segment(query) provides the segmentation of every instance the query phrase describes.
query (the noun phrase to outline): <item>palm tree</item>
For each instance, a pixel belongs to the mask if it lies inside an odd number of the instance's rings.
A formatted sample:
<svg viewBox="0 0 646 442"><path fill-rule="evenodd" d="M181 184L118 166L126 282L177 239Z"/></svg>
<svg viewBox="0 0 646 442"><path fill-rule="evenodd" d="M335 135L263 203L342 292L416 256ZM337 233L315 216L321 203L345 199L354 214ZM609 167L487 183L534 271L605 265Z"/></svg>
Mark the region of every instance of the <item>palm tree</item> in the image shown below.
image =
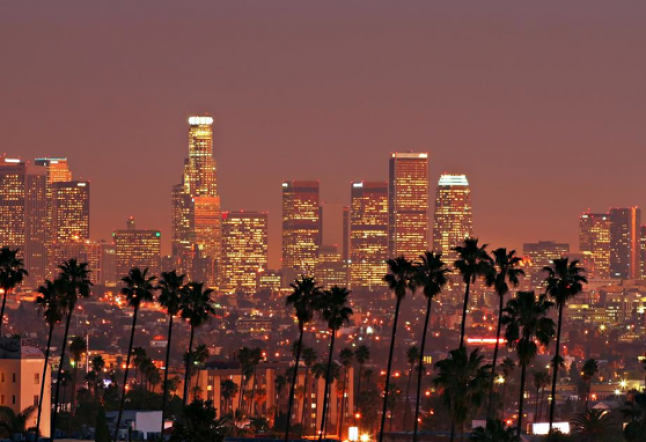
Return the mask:
<svg viewBox="0 0 646 442"><path fill-rule="evenodd" d="M287 380L286 376L282 375L277 375L274 380L274 385L276 393L276 401L277 405L276 412L274 418L274 426L279 416L281 412L280 402L281 404L281 396L287 384Z"/></svg>
<svg viewBox="0 0 646 442"><path fill-rule="evenodd" d="M0 433L7 439L11 438L16 434L24 434L27 430L27 422L36 410L36 406L31 406L25 409L21 412L17 413L11 408L7 406L0 406Z"/></svg>
<svg viewBox="0 0 646 442"><path fill-rule="evenodd" d="M487 395L491 365L483 365L484 357L477 348L468 355L464 347L450 351L447 358L436 363L435 367L438 372L437 376L433 379L433 383L441 389L441 400L448 411L452 423L450 441L453 442L455 438L455 426L463 427L464 423L468 420L469 416L475 412L482 406Z"/></svg>
<svg viewBox="0 0 646 442"><path fill-rule="evenodd" d="M317 286L314 279L310 277L302 276L300 280L297 280L290 285L292 292L286 299L287 306L293 305L299 329L299 337L296 351L294 369L292 375L291 389L289 394L285 434L284 441L288 442L291 423L291 416L293 408L294 399L294 395L297 379L297 375L301 352L305 325L313 319L317 299L320 295L321 288Z"/></svg>
<svg viewBox="0 0 646 442"><path fill-rule="evenodd" d="M231 411L231 402L233 398L237 395L239 391L238 386L233 380L227 379L221 382L221 395L225 402L224 405L224 412Z"/></svg>
<svg viewBox="0 0 646 442"><path fill-rule="evenodd" d="M71 404L72 412L74 412L75 408L76 387L77 383L77 377L78 367L80 363L82 356L87 350L87 345L86 341L82 337L76 336L71 340L69 348L71 356L72 362L73 373L72 384L72 395Z"/></svg>
<svg viewBox="0 0 646 442"><path fill-rule="evenodd" d="M587 388L585 402L585 408L588 408L589 399L591 392L591 386L594 376L598 373L599 369L597 361L593 359L587 359L584 363L582 367L582 377L586 384Z"/></svg>
<svg viewBox="0 0 646 442"><path fill-rule="evenodd" d="M511 374L512 374L516 367L516 363L509 356L503 359L500 365L500 370L502 374L504 382L503 386L503 390L501 396L501 403L505 405L506 389L508 384L511 378Z"/></svg>
<svg viewBox="0 0 646 442"><path fill-rule="evenodd" d="M95 399L98 399L99 393L103 380L103 371L105 368L105 361L101 355L96 355L92 360L91 365L92 369L91 373L93 374L91 377L92 382L94 391Z"/></svg>
<svg viewBox="0 0 646 442"><path fill-rule="evenodd" d="M3 323L7 297L24 279L28 274L27 270L24 267L24 260L18 257L19 249L11 249L8 247L2 247L0 250L0 289L2 296L2 305L0 311L0 336L2 336L1 332Z"/></svg>
<svg viewBox="0 0 646 442"><path fill-rule="evenodd" d="M409 366L409 372L407 384L405 405L403 426L403 430L406 431L408 414L409 414L410 392L411 383L415 365L419 362L420 351L418 347L414 345L412 345L407 348L406 355L407 362ZM420 368L421 366L417 367Z"/></svg>
<svg viewBox="0 0 646 442"><path fill-rule="evenodd" d="M535 416L535 421L539 421L542 409L542 397L544 393L545 389L549 384L550 377L548 372L543 371L539 371L534 373L533 378L533 384L536 391Z"/></svg>
<svg viewBox="0 0 646 442"><path fill-rule="evenodd" d="M51 418L51 435L52 441L55 440L55 434L56 422L58 411L60 388L63 370L69 331L72 316L78 299L89 297L92 284L89 278L89 271L87 263L78 263L76 259L71 259L58 266L60 273L58 278L62 293L62 299L61 303L67 308L64 335L61 349L54 400L54 406Z"/></svg>
<svg viewBox="0 0 646 442"><path fill-rule="evenodd" d="M493 393L494 389L495 372L499 350L499 345L501 330L501 319L503 314L504 300L510 289L509 285L517 287L519 283L519 277L524 275L524 271L519 267L521 263L522 259L516 255L515 249L509 252L504 248L498 248L492 252L493 258L493 272L491 272L488 283L494 287L495 291L499 298L499 304L496 339L492 364L492 373L488 403L487 417L491 419Z"/></svg>
<svg viewBox="0 0 646 442"><path fill-rule="evenodd" d="M181 301L185 278L185 274L179 274L174 270L167 272L162 272L157 289L160 290L159 301L160 305L165 309L169 319L168 334L166 350L163 386L162 415L162 435L164 428L164 424L166 416L166 406L168 399L168 378L172 340L173 323L174 317L179 314L181 307Z"/></svg>
<svg viewBox="0 0 646 442"><path fill-rule="evenodd" d="M263 358L263 353L260 347L254 347L251 351L250 363L253 376L253 380L249 406L249 414L252 415L252 407L254 408L253 413L255 416L255 397L257 386L257 367Z"/></svg>
<svg viewBox="0 0 646 442"><path fill-rule="evenodd" d="M193 363L198 366L198 372L196 378L196 394L199 387L199 378L202 366L205 363L209 356L209 352L208 347L204 344L199 344L196 348L192 355L193 359ZM197 398L194 394L194 400Z"/></svg>
<svg viewBox="0 0 646 442"><path fill-rule="evenodd" d="M478 427L474 429L469 438L470 442L517 442L519 440L513 428L506 428L501 420L486 419L486 427Z"/></svg>
<svg viewBox="0 0 646 442"><path fill-rule="evenodd" d="M127 298L127 304L134 309L132 326L125 367L119 411L115 428L115 441L117 441L126 397L126 389L135 334L138 314L141 302L148 302L154 300L154 292L155 290L154 283L157 277L148 275L148 268L144 268L143 272L140 268L136 267L130 270L128 275L123 277L121 281L124 285L120 292Z"/></svg>
<svg viewBox="0 0 646 442"><path fill-rule="evenodd" d="M302 350L302 354L303 362L305 366L305 391L304 389L305 397L305 401L302 408L301 423L301 438L305 430L305 425L307 416L306 411L309 404L308 396L307 395L310 382L309 383L309 378L311 369L316 362L318 357L316 350L310 347L305 346Z"/></svg>
<svg viewBox="0 0 646 442"><path fill-rule="evenodd" d="M323 439L325 428L327 408L329 404L329 392L331 381L331 371L334 352L334 346L338 330L345 324L349 323L354 311L347 305L349 304L348 297L351 293L345 288L335 286L328 290L324 291L322 295L318 297L316 304L316 310L320 312L321 319L326 322L330 333L330 343L327 369L326 373L321 426L321 431L319 437L319 442Z"/></svg>
<svg viewBox="0 0 646 442"><path fill-rule="evenodd" d="M628 400L621 410L624 420L626 421L624 429L624 436L627 442L643 442L643 438L646 433L646 393L633 392L628 395Z"/></svg>
<svg viewBox="0 0 646 442"><path fill-rule="evenodd" d="M415 284L414 275L414 268L412 262L404 257L402 256L387 260L388 272L383 279L387 284L389 289L394 292L396 299L396 304L393 323L391 333L391 338L387 368L381 419L379 438L379 442L383 442L383 438L388 408L388 399L390 387L390 379L392 366L393 354L395 345L397 326L401 304L408 291L414 291Z"/></svg>
<svg viewBox="0 0 646 442"><path fill-rule="evenodd" d="M618 426L613 419L609 412L604 410L586 409L585 411L574 416L571 422L572 432L578 442L601 442L618 433ZM643 434L640 440L643 440Z"/></svg>
<svg viewBox="0 0 646 442"><path fill-rule="evenodd" d="M343 378L341 396L341 412L339 415L339 429L338 433L340 438L342 438L343 432L343 424L345 420L346 408L346 393L348 376L347 376L349 367L351 366L354 358L354 352L349 348L345 348L340 351L339 355L339 359L343 368Z"/></svg>
<svg viewBox="0 0 646 442"><path fill-rule="evenodd" d="M363 345L359 345L355 351L355 358L359 366L358 375L357 396L355 397L360 397L361 393L361 389L362 373L364 364L370 360L370 349L368 346L361 344ZM358 407L358 400L357 405Z"/></svg>
<svg viewBox="0 0 646 442"><path fill-rule="evenodd" d="M550 310L554 304L547 299L547 295L540 295L537 299L534 292L519 292L516 297L508 301L502 320L503 325L506 325L505 336L509 347L516 347L521 368L520 391L518 419L518 437L522 435L522 424L525 386L526 368L535 357L538 351L538 345L547 346L555 333L555 325L553 320L547 316Z"/></svg>
<svg viewBox="0 0 646 442"><path fill-rule="evenodd" d="M38 403L37 422L36 427L38 436L40 433L40 425L42 413L42 407L47 371L49 364L49 358L53 334L55 325L62 320L65 309L65 305L63 305L63 299L62 286L59 280L52 281L46 280L44 285L38 288L39 295L36 299L36 304L43 307L43 315L46 322L49 326L49 330L45 354L45 359L43 368L43 372L40 383L40 393L38 397Z"/></svg>
<svg viewBox="0 0 646 442"><path fill-rule="evenodd" d="M240 364L241 376L241 391L238 400L238 408L242 409L244 405L245 388L251 376L252 372L251 360L252 356L252 349L246 346L244 346L239 349L237 354L237 358Z"/></svg>
<svg viewBox="0 0 646 442"><path fill-rule="evenodd" d="M424 372L424 357L427 333L431 315L432 307L432 300L439 295L448 282L447 274L449 270L439 254L427 251L420 257L420 261L415 267L415 274L416 286L421 287L427 302L425 319L421 342L421 346L419 354L417 386L415 412L413 416L414 424L413 442L417 442L418 426L419 422L418 418L421 394L422 376Z"/></svg>
<svg viewBox="0 0 646 442"><path fill-rule="evenodd" d="M558 321L556 339L555 360L558 361L560 356L560 342L564 307L568 301L582 292L584 283L588 283L584 275L584 269L579 266L579 260L570 261L567 257L553 260L552 265L542 269L548 274L545 280L546 292L555 302L558 309ZM553 424L556 401L556 385L558 376L559 364L553 364L553 371L549 420L549 428L551 433Z"/></svg>
<svg viewBox="0 0 646 442"><path fill-rule="evenodd" d="M486 250L487 245L479 246L477 238L466 238L462 245L458 246L453 249L457 253L459 258L455 261L454 266L456 270L460 273L465 284L465 291L462 316L460 343L459 348L464 348L464 339L466 327L466 320L471 286L476 282L478 277L489 277L492 271L492 261Z"/></svg>
<svg viewBox="0 0 646 442"><path fill-rule="evenodd" d="M186 406L188 398L191 375L192 353L192 348L195 330L203 325L208 321L209 317L215 314L215 310L212 303L211 297L213 290L204 288L204 282L189 282L185 288L182 299L182 304L181 315L183 319L188 320L190 327L190 335L185 372L184 389L183 404Z"/></svg>
<svg viewBox="0 0 646 442"><path fill-rule="evenodd" d="M131 352L133 364L133 367L135 370L134 376L135 382L139 384L141 390L143 383L143 369L145 362L148 359L146 351L143 347L138 346L133 348Z"/></svg>

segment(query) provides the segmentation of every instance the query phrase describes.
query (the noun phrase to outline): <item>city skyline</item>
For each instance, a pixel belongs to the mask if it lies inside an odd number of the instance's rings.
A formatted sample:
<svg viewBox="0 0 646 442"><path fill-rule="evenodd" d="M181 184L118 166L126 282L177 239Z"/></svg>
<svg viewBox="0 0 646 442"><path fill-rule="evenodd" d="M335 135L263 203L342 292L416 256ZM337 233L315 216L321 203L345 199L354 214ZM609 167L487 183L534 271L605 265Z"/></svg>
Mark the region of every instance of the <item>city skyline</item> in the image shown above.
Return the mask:
<svg viewBox="0 0 646 442"><path fill-rule="evenodd" d="M640 118L644 113L643 58L636 56L643 33L644 4L632 5L630 13L588 1L584 21L576 4L564 5L557 11L548 5L514 5L508 13L500 6L475 5L471 16L462 19L459 6L415 3L406 9L381 4L366 18L357 6L330 5L291 9L247 11L239 5L218 5L217 10L207 4L180 14L173 6L158 9L159 21L146 20L146 7L135 4L127 15L123 10L78 9L68 18L56 8L15 5L2 11L1 37L17 44L8 54L7 64L23 67L19 72L8 70L0 74L3 84L11 84L0 107L2 152L27 159L48 155L68 157L76 179L92 181L92 239L104 239L129 216L135 216L141 225L162 230L164 253L170 253L170 206L167 189L178 181L186 149L185 118L208 111L216 120L215 148L223 210L256 210L269 212L270 267L277 267L280 254L280 182L293 179L320 179L322 201L349 203L347 188L351 181L388 179L383 158L393 151L429 151L431 183L443 172L467 174L473 187L473 208L478 237L491 244L520 248L525 241L551 240L578 244L577 217L587 209L602 213L610 207L646 206L639 179L643 140ZM147 172L134 182L147 201L125 197L133 183L118 178L133 175L143 161ZM196 60L195 69L179 68L193 59L189 49L198 41L209 42L210 55ZM496 206L496 188L514 182L515 205ZM259 29L266 38L261 44L250 33L239 29ZM65 68L51 67L51 57L71 61ZM121 32L99 32L119 21ZM508 219L515 219L504 233L497 228ZM515 168L509 168L503 158L515 157ZM448 39L459 22L460 36ZM477 48L481 56L464 59ZM184 17L185 21L169 22L171 16ZM30 131L35 117L38 121L38 131ZM565 195L577 192L576 204ZM114 61L113 46L123 57ZM307 171L311 161L320 173ZM256 64L266 71L257 78ZM565 165L571 160L579 164L573 169ZM174 35L171 42L159 36ZM75 57L84 53L87 63ZM292 40L301 31L301 42Z"/></svg>

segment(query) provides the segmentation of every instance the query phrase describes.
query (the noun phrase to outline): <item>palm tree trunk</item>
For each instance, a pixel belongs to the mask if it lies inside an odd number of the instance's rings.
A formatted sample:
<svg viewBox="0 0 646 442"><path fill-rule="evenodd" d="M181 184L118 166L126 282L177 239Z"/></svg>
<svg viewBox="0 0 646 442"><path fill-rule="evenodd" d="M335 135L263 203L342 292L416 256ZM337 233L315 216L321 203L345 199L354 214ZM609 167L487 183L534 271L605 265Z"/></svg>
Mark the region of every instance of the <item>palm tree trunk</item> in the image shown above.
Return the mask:
<svg viewBox="0 0 646 442"><path fill-rule="evenodd" d="M387 368L386 379L384 394L380 429L379 438L379 442L383 442L383 438L388 405L388 400L390 385L390 378L396 335L398 319L402 297L397 295L396 307L393 325L391 333L391 338Z"/></svg>
<svg viewBox="0 0 646 442"><path fill-rule="evenodd" d="M544 403L545 390L545 386L544 384L541 390L541 396L539 410L539 417L542 416L542 412Z"/></svg>
<svg viewBox="0 0 646 442"><path fill-rule="evenodd" d="M413 371L414 369L414 364L411 364L409 371L409 374L407 384L406 397L404 413L404 417L402 426L402 430L406 432L408 417L410 413L410 389Z"/></svg>
<svg viewBox="0 0 646 442"><path fill-rule="evenodd" d="M191 374L192 347L194 338L194 327L191 325L189 344L185 369L184 391L183 400L183 406L185 407L187 404L189 393Z"/></svg>
<svg viewBox="0 0 646 442"><path fill-rule="evenodd" d="M345 415L346 397L345 399L346 394L347 376L348 367L346 366L344 370L343 387L342 395L341 400L341 411L339 421L339 428L338 435L340 440L344 440L343 437L343 426Z"/></svg>
<svg viewBox="0 0 646 442"><path fill-rule="evenodd" d="M164 381L163 396L162 407L162 426L161 431L162 437L164 430L164 423L166 415L166 405L168 398L169 389L168 388L168 378L170 357L171 347L172 331L173 323L173 316L169 314L169 325L167 345L166 352L165 364Z"/></svg>
<svg viewBox="0 0 646 442"><path fill-rule="evenodd" d="M549 419L549 430L551 433L553 424L556 401L556 386L558 374L559 366L559 360L561 332L563 312L563 304L560 304L559 307L557 333L556 345L554 361L553 366L553 374L551 390L551 397Z"/></svg>
<svg viewBox="0 0 646 442"><path fill-rule="evenodd" d="M589 403L589 399L591 392L591 386L592 378L590 378L588 382L586 399L585 402L585 408L587 411Z"/></svg>
<svg viewBox="0 0 646 442"><path fill-rule="evenodd" d="M332 330L330 344L328 359L328 364L326 368L325 386L324 393L324 398L322 414L321 425L321 429L319 437L319 441L323 440L325 429L327 409L329 405L329 390L331 382L331 367L333 356L334 346L336 334L336 330Z"/></svg>
<svg viewBox="0 0 646 442"><path fill-rule="evenodd" d="M427 297L426 316L421 341L419 362L418 363L418 375L417 384L416 401L415 412L413 416L414 423L413 442L417 442L419 409L421 392L423 362L427 332L430 320L432 304L432 298Z"/></svg>
<svg viewBox="0 0 646 442"><path fill-rule="evenodd" d="M535 405L535 409L534 422L537 422L538 420L538 412L539 402L540 386L537 386L536 391Z"/></svg>
<svg viewBox="0 0 646 442"><path fill-rule="evenodd" d="M137 305L134 309L133 320L129 345L124 373L124 379L122 389L122 393L119 410L118 417L116 422L115 431L115 442L118 442L119 429L122 417L125 404L127 382L132 350L133 346L137 319L139 306Z"/></svg>
<svg viewBox="0 0 646 442"><path fill-rule="evenodd" d="M491 418L492 410L492 404L494 388L495 374L497 365L497 361L499 350L499 344L501 329L501 321L503 310L504 296L499 296L499 307L497 328L496 339L492 364L492 369L490 385L489 394L487 414L487 418Z"/></svg>
<svg viewBox="0 0 646 442"><path fill-rule="evenodd" d="M77 373L78 367L77 369L78 362L74 360L72 387L71 409L71 410L74 415L75 413L75 399L76 395Z"/></svg>
<svg viewBox="0 0 646 442"><path fill-rule="evenodd" d="M461 350L464 346L464 340L466 324L466 319L468 307L470 291L471 279L469 278L466 283L466 287L465 292L463 308L461 328L460 344L459 347Z"/></svg>
<svg viewBox="0 0 646 442"><path fill-rule="evenodd" d="M64 363L66 347L67 347L67 341L70 323L73 312L73 306L68 309L61 354L57 376L57 382L56 386L54 406L52 414L51 423L51 432L50 437L53 442L55 440L55 436L56 420L58 412L59 398L61 380Z"/></svg>
<svg viewBox="0 0 646 442"><path fill-rule="evenodd" d="M201 369L201 364L197 367L198 369L196 377L196 382L193 396L193 400L195 400L197 397L199 390L199 381Z"/></svg>
<svg viewBox="0 0 646 442"><path fill-rule="evenodd" d="M521 367L520 393L519 403L518 426L518 438L520 439L522 432L522 421L523 415L524 395L525 379L526 373L526 362L522 362Z"/></svg>
<svg viewBox="0 0 646 442"><path fill-rule="evenodd" d="M359 400L361 393L361 381L363 364L359 364L358 377L357 393L355 403L354 402L355 408L355 413L358 409L360 412L360 407ZM360 419L359 422L355 422L361 432L362 428L361 421Z"/></svg>
<svg viewBox="0 0 646 442"><path fill-rule="evenodd" d="M304 330L304 327L302 323L299 323L299 327L300 331L296 354L293 376L292 377L292 384L290 390L290 394L288 402L288 406L286 424L285 434L284 441L288 442L289 438L289 434L291 421L291 416L293 408L295 388L296 387L298 367L300 360Z"/></svg>
<svg viewBox="0 0 646 442"><path fill-rule="evenodd" d="M5 288L3 291L3 295L2 304L0 311L0 337L2 337L2 328L4 317L6 305L6 302L9 290Z"/></svg>
<svg viewBox="0 0 646 442"><path fill-rule="evenodd" d="M309 369L306 365L305 371L305 375L304 396L303 407L301 417L301 422L300 437L302 438L304 433L305 423L307 416L306 411L308 403L307 398L307 394L309 383Z"/></svg>
<svg viewBox="0 0 646 442"><path fill-rule="evenodd" d="M48 365L48 361L50 353L51 345L55 323L53 322L50 326L47 343L45 355L45 359L43 369L43 374L41 380L41 385L38 406L37 420L36 427L36 431L37 439L40 435L40 426L42 413L42 409L43 399L45 387L46 376Z"/></svg>

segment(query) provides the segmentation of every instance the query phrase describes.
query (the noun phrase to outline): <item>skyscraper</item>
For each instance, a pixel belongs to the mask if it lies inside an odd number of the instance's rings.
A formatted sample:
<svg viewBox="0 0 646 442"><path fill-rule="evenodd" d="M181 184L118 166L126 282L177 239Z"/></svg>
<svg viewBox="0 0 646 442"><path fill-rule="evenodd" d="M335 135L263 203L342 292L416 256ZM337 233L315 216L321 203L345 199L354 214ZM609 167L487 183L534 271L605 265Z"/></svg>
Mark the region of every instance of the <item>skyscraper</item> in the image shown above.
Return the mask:
<svg viewBox="0 0 646 442"><path fill-rule="evenodd" d="M355 182L351 184L350 231L350 284L353 290L366 289L370 290L384 286L382 279L387 270L386 260L388 259L388 182L369 182Z"/></svg>
<svg viewBox="0 0 646 442"><path fill-rule="evenodd" d="M61 245L68 242L85 241L89 239L90 229L90 183L86 181L72 181L68 182L52 182L51 219L51 253L48 257L49 275L57 273L57 266L68 258L62 254L63 247Z"/></svg>
<svg viewBox="0 0 646 442"><path fill-rule="evenodd" d="M529 262L528 275L531 282L531 289L540 289L545 275L543 268L550 265L554 259L562 258L568 255L570 251L570 246L566 243L557 243L553 241L540 241L536 243L527 243L523 244L523 255Z"/></svg>
<svg viewBox="0 0 646 442"><path fill-rule="evenodd" d="M126 275L134 267L138 267L142 269L149 268L149 274L159 276L161 270L160 266L161 258L161 231L154 229L137 229L132 216L126 224L126 230L115 230L112 235L115 246L115 253L117 280Z"/></svg>
<svg viewBox="0 0 646 442"><path fill-rule="evenodd" d="M583 265L587 272L590 278L601 279L608 279L610 276L610 257L611 253L610 224L611 226L609 214L599 214L587 212L581 215L579 221L579 238L580 242L579 249L584 257L584 261Z"/></svg>
<svg viewBox="0 0 646 442"><path fill-rule="evenodd" d="M437 253L441 253L445 262L452 263L457 259L457 255L453 248L462 243L465 238L473 236L473 227L471 197L469 183L465 175L456 175L442 174L439 180L436 193L433 230L433 250Z"/></svg>
<svg viewBox="0 0 646 442"><path fill-rule="evenodd" d="M2 221L2 227L0 230L0 247L9 246L7 247L24 249L25 239L26 173L26 164L18 159L3 157L0 160L0 218Z"/></svg>
<svg viewBox="0 0 646 442"><path fill-rule="evenodd" d="M429 188L428 177L428 153L392 153L389 166L389 257L404 256L409 259L416 259L428 248L429 232L428 207Z"/></svg>
<svg viewBox="0 0 646 442"><path fill-rule="evenodd" d="M610 241L611 245L610 258L610 276L614 278L625 279L639 279L640 271L640 238L641 210L637 207L629 207L627 208L613 208L609 210L610 226Z"/></svg>
<svg viewBox="0 0 646 442"><path fill-rule="evenodd" d="M207 284L212 286L218 283L217 265L221 256L221 205L217 185L217 168L213 153L213 118L206 116L193 116L188 119L189 124L188 157L185 161L182 183L173 187L171 192L172 212L172 230L171 237L173 254L183 262L191 261L185 270L193 280L203 271L196 268L207 269L205 273Z"/></svg>
<svg viewBox="0 0 646 442"><path fill-rule="evenodd" d="M255 212L237 211L237 212L223 212L223 242L221 271L222 275L221 286L224 291L232 292L239 290L248 294L256 293L258 277L258 272L266 270L268 257L268 247L267 236L268 218L266 212Z"/></svg>
<svg viewBox="0 0 646 442"><path fill-rule="evenodd" d="M320 239L319 201L319 181L287 181L282 183L283 198L282 205L282 267L285 272L290 274L285 277L291 279L299 274L313 274L314 268L317 262L318 250Z"/></svg>

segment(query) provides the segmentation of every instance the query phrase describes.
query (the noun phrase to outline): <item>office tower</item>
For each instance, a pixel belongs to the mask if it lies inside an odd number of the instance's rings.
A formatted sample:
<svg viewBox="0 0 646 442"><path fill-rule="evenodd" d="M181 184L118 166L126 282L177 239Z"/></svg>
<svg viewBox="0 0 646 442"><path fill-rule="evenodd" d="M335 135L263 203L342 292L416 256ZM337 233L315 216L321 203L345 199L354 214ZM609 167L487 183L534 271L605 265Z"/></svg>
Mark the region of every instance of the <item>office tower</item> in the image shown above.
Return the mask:
<svg viewBox="0 0 646 442"><path fill-rule="evenodd" d="M473 228L470 185L465 175L456 175L442 174L439 180L436 194L433 230L433 250L437 253L441 253L444 261L451 265L457 258L457 253L453 251L454 247L461 244L465 238L473 236Z"/></svg>
<svg viewBox="0 0 646 442"><path fill-rule="evenodd" d="M26 174L26 164L18 159L3 157L0 160L0 218L2 221L2 229L0 229L0 247L9 246L7 247L24 249L25 241L25 236Z"/></svg>
<svg viewBox="0 0 646 442"><path fill-rule="evenodd" d="M198 273L211 286L218 285L217 265L221 256L221 208L217 185L216 163L213 157L213 118L206 116L193 116L188 119L189 128L188 157L185 161L182 183L173 187L171 191L172 213L172 230L171 237L173 254L183 261L190 278L197 279Z"/></svg>
<svg viewBox="0 0 646 442"><path fill-rule="evenodd" d="M26 340L18 338L1 337L0 342L0 406L9 408L17 415L32 407L38 408L41 386L44 381L44 393L42 403L42 414L40 424L40 435L44 437L50 437L51 392L51 370L47 370L46 377L42 377L42 370L45 359L40 349ZM36 412L26 413L24 428L35 428L37 420ZM10 421L4 421L5 425Z"/></svg>
<svg viewBox="0 0 646 442"><path fill-rule="evenodd" d="M221 272L221 289L231 293L238 291L248 294L254 294L257 290L257 275L259 271L263 271L267 267L268 251L267 233L268 221L267 212L255 212L237 211L237 212L223 212L222 235L223 240Z"/></svg>
<svg viewBox="0 0 646 442"><path fill-rule="evenodd" d="M149 275L154 275L159 276L161 270L160 266L161 256L161 231L154 229L137 229L131 217L126 224L126 230L115 230L112 235L115 246L115 252L117 281L128 273L132 268L137 267L143 269L148 268Z"/></svg>
<svg viewBox="0 0 646 442"><path fill-rule="evenodd" d="M325 289L329 289L334 286L347 287L348 283L347 279L348 273L346 264L342 259L341 253L336 245L323 245L319 247L317 263L315 267L314 274L317 284L321 286Z"/></svg>
<svg viewBox="0 0 646 442"><path fill-rule="evenodd" d="M640 228L640 272L639 279L643 280L646 279L646 225L642 225Z"/></svg>
<svg viewBox="0 0 646 442"><path fill-rule="evenodd" d="M428 247L429 232L428 209L429 186L428 179L428 153L392 153L389 166L389 257L403 256L409 259L417 259Z"/></svg>
<svg viewBox="0 0 646 442"><path fill-rule="evenodd" d="M383 288L384 284L382 280L387 271L388 247L388 182L371 182L366 181L351 183L350 230L350 285L353 290Z"/></svg>
<svg viewBox="0 0 646 442"><path fill-rule="evenodd" d="M610 257L611 253L610 226L610 218L609 214L599 214L587 212L581 215L579 221L579 238L580 242L579 249L583 255L584 259L582 263L590 279L608 279L610 276Z"/></svg>
<svg viewBox="0 0 646 442"><path fill-rule="evenodd" d="M641 210L637 207L630 207L626 208L613 208L609 210L610 226L610 275L613 278L624 279L639 279L640 270L640 256L639 249L641 217Z"/></svg>
<svg viewBox="0 0 646 442"><path fill-rule="evenodd" d="M562 243L558 243L551 241L540 241L537 243L527 243L523 244L523 255L529 261L526 273L531 282L531 289L538 289L542 287L545 276L544 267L551 265L554 259L562 258L568 255L570 251L570 244Z"/></svg>
<svg viewBox="0 0 646 442"><path fill-rule="evenodd" d="M287 181L282 183L283 198L282 203L282 266L285 273L290 275L286 276L287 281L301 274L312 274L317 261L320 238L319 202L319 181Z"/></svg>
<svg viewBox="0 0 646 442"><path fill-rule="evenodd" d="M104 285L103 274L103 245L99 242L88 240L73 239L53 244L52 249L53 256L56 257L56 264L61 264L64 260L75 259L79 262L88 264L88 269L90 270L89 279L95 285Z"/></svg>
<svg viewBox="0 0 646 442"><path fill-rule="evenodd" d="M101 242L102 250L102 274L103 280L102 284L108 286L115 286L117 281L116 262L116 248L114 243Z"/></svg>

